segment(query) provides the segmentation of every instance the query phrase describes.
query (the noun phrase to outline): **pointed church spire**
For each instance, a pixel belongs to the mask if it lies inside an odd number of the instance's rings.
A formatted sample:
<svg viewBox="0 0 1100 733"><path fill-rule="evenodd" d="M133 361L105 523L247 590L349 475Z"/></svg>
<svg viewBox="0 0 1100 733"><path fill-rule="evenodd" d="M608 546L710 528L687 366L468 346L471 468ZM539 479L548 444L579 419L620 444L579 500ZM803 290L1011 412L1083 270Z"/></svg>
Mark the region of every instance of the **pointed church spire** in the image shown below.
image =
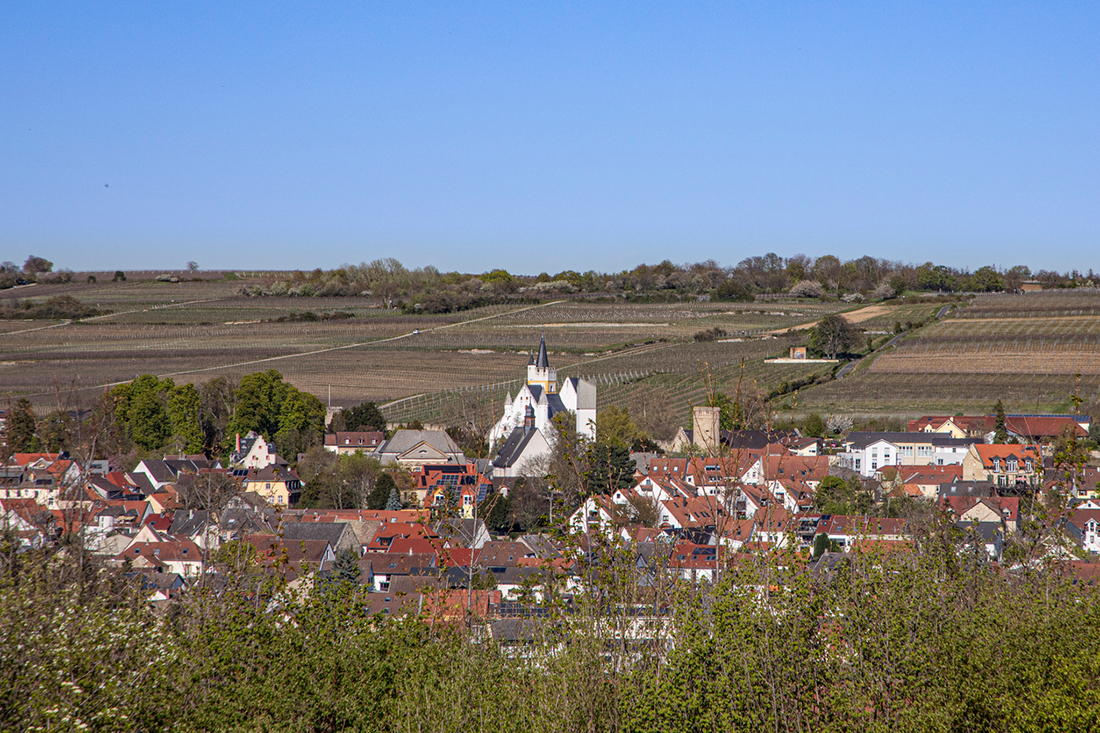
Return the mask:
<svg viewBox="0 0 1100 733"><path fill-rule="evenodd" d="M548 368L549 366L544 334L540 339L540 345L537 360L535 365L540 368Z"/></svg>

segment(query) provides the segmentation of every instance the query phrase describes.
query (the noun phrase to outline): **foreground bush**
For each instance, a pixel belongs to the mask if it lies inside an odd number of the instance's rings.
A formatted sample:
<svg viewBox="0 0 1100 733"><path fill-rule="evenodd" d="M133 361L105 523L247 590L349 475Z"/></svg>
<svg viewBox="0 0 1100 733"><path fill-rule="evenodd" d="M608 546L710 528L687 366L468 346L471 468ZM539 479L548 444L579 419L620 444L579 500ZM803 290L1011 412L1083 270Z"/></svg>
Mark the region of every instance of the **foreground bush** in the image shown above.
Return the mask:
<svg viewBox="0 0 1100 733"><path fill-rule="evenodd" d="M284 586L245 576L214 592L199 590L164 614L154 615L122 574L98 569L79 558L23 558L0 580L0 725L2 730L183 731L1007 731L1100 730L1100 605L1094 590L1067 582L1057 570L1011 577L951 551L853 557L826 575L812 575L796 558L743 561L723 573L712 588L692 589L658 573L644 592L625 575L632 564L605 554L589 580L594 591L565 612L552 611L526 646L500 647L462 624L370 617L350 586L300 598Z"/></svg>

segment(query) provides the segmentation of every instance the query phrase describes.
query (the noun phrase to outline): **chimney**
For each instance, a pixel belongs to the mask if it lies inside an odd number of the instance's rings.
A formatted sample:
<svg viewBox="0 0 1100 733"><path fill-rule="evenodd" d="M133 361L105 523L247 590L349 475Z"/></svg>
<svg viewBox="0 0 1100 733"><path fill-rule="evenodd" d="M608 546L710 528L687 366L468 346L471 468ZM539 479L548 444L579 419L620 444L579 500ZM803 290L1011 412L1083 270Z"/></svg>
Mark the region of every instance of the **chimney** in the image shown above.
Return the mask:
<svg viewBox="0 0 1100 733"><path fill-rule="evenodd" d="M719 431L720 407L696 406L693 410L693 444L705 453L710 454L717 454L720 440Z"/></svg>
<svg viewBox="0 0 1100 733"><path fill-rule="evenodd" d="M238 432L236 435L236 452L240 453L240 436Z"/></svg>

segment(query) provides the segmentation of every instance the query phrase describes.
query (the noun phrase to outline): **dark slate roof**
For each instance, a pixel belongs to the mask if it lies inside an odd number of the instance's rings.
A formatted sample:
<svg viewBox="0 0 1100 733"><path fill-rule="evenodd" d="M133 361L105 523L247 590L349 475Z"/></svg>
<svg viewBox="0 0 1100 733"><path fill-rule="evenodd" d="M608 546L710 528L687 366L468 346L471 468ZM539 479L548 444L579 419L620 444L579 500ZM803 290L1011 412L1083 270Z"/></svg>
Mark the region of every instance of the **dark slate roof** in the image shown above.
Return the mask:
<svg viewBox="0 0 1100 733"><path fill-rule="evenodd" d="M206 511L177 510L174 514L172 523L167 533L175 536L179 535L192 536L202 531L205 526L212 521L210 516L210 512Z"/></svg>
<svg viewBox="0 0 1100 733"><path fill-rule="evenodd" d="M540 368L549 368L548 358L544 336L540 338L540 344L538 354L536 361L536 366Z"/></svg>
<svg viewBox="0 0 1100 733"><path fill-rule="evenodd" d="M351 532L350 525L344 522L287 522L282 525L283 539L290 541L317 540L325 540L335 548L344 532Z"/></svg>
<svg viewBox="0 0 1100 733"><path fill-rule="evenodd" d="M512 467L520 457L537 430L527 430L522 427L517 427L512 430L505 442L501 447L493 461L493 466L500 468Z"/></svg>

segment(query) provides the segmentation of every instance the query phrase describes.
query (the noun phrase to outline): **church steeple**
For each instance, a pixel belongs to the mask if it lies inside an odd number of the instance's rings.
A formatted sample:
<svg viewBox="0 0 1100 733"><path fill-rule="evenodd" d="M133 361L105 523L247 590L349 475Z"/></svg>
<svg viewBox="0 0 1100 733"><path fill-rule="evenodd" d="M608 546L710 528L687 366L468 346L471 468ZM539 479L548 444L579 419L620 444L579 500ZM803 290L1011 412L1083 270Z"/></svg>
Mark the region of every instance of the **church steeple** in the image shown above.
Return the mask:
<svg viewBox="0 0 1100 733"><path fill-rule="evenodd" d="M537 359L535 363L536 366L543 369L549 368L548 357L544 334L540 339L540 344Z"/></svg>
<svg viewBox="0 0 1100 733"><path fill-rule="evenodd" d="M527 384L535 386L540 386L548 393L552 394L557 392L557 379L556 370L549 366L548 355L544 334L540 339L538 355L529 362Z"/></svg>

